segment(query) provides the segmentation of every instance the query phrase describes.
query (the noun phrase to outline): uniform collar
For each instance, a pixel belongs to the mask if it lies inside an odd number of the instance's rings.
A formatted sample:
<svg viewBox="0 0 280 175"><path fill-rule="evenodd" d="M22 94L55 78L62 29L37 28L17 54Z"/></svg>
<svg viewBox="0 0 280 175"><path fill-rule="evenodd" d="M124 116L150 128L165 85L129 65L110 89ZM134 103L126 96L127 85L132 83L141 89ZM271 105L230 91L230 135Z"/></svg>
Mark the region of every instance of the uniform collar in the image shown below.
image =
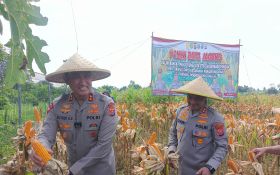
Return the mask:
<svg viewBox="0 0 280 175"><path fill-rule="evenodd" d="M94 97L95 93L93 89L91 89L90 94L88 96L87 101L90 102L94 101ZM72 91L69 95L68 100L68 102L73 102L75 100L76 102L74 95Z"/></svg>
<svg viewBox="0 0 280 175"><path fill-rule="evenodd" d="M70 94L67 101L69 102L67 103L72 103L74 107L75 108L79 109L83 109L87 107L87 104L92 103L96 100L96 94L93 90L93 88L85 101L84 101L82 105L79 105L78 101L75 98L72 92Z"/></svg>
<svg viewBox="0 0 280 175"><path fill-rule="evenodd" d="M192 111L189 107L189 116L192 117L196 117L202 114L207 113L207 106L203 107L199 112L192 113Z"/></svg>

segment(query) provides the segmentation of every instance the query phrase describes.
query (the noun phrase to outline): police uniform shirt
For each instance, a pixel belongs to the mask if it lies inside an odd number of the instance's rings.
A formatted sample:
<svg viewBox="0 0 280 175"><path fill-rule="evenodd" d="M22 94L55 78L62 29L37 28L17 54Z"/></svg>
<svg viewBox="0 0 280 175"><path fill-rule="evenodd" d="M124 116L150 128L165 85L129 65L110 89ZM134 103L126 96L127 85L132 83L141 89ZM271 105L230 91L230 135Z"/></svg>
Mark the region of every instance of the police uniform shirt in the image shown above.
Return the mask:
<svg viewBox="0 0 280 175"><path fill-rule="evenodd" d="M118 118L115 111L115 105L112 99L104 95L92 91L87 100L80 106L73 96L70 94L64 95L51 106L48 113L41 132L38 137L41 142L47 147L50 148L54 145L57 131L59 131L67 147L69 170L75 175L98 175L102 174L107 175L115 175L115 160L114 151L112 145L112 140L116 130L116 126L118 122Z"/></svg>
<svg viewBox="0 0 280 175"><path fill-rule="evenodd" d="M227 147L228 145L226 129L224 126L224 121L223 117L212 108L208 107L205 108L205 115L200 115L200 113L192 114L187 105L185 105L178 108L175 118L170 129L169 137L168 150L176 152L178 149L179 159L179 175L194 175L198 170L206 165L206 164L211 166L217 170L218 167L227 154Z"/></svg>

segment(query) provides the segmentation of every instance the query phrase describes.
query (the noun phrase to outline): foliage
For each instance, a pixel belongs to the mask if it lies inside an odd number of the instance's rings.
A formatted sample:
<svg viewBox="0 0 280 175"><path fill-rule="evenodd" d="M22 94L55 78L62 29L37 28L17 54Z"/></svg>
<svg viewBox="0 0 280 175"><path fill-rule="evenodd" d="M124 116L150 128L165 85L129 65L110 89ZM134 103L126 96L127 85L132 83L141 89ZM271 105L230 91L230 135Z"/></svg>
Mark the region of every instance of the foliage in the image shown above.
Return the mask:
<svg viewBox="0 0 280 175"><path fill-rule="evenodd" d="M278 92L278 91L275 87L271 87L267 89L267 94L277 94Z"/></svg>
<svg viewBox="0 0 280 175"><path fill-rule="evenodd" d="M116 100L117 102L124 103L131 105L138 103L150 104L161 103L165 103L176 102L180 101L183 97L179 97L163 96L154 96L153 97L152 92L150 87L135 89L134 86L129 86L131 87L126 88L126 90L121 90L117 92L115 91L113 91L112 95Z"/></svg>
<svg viewBox="0 0 280 175"><path fill-rule="evenodd" d="M7 59L9 55L8 54L2 44L0 42L0 86L1 88L4 81L4 77L7 64Z"/></svg>
<svg viewBox="0 0 280 175"><path fill-rule="evenodd" d="M2 124L0 122L0 149L0 164L1 164L8 160L6 159L9 158L15 151L12 142L11 138L15 136L16 134L16 130L17 128L10 125Z"/></svg>
<svg viewBox="0 0 280 175"><path fill-rule="evenodd" d="M8 98L6 96L0 95L0 110L4 110L7 106L9 106L10 103Z"/></svg>
<svg viewBox="0 0 280 175"><path fill-rule="evenodd" d="M117 88L113 86L105 85L103 86L102 86L98 88L97 87L97 91L101 93L105 92L109 92L107 93L111 94L113 90L117 90Z"/></svg>
<svg viewBox="0 0 280 175"><path fill-rule="evenodd" d="M38 26L43 26L47 25L48 18L42 16L40 12L40 8L32 4L27 0L4 0L0 2L0 13L10 24L11 38L9 42L4 45L12 49L7 60L7 68L5 74L4 85L8 87L13 87L17 83L24 84L29 74L34 75L32 64L34 59L41 72L46 73L45 67L45 63L49 63L49 57L46 53L42 52L42 48L47 45L46 41L42 40L37 36L34 36L30 27L31 24L34 24Z"/></svg>
<svg viewBox="0 0 280 175"><path fill-rule="evenodd" d="M162 146L167 146L168 132L177 108L183 101L185 97L162 97L152 96L150 88L135 89L131 87L124 91L119 92L116 88L110 93L117 98L117 106L118 114L121 118L120 123L122 126L118 127L117 138L114 143L118 162L117 163L118 168L126 168L126 172L130 172L136 164L130 157L132 148L139 146L144 140L146 141L153 132L158 133L157 142L162 144ZM243 95L239 96L238 100L211 101L212 105L225 116L229 135L233 137L231 147L235 147L234 152L230 150L227 159L242 160L248 160L247 156L247 152L254 147L268 146L278 143L271 138L279 131L280 123L280 115L272 115L271 111L271 107L280 103L280 95L252 94L254 95ZM269 167L272 163L272 158L266 155L262 164L265 169L267 174L273 174L269 172ZM217 171L217 175L225 174L229 171L227 166L224 161ZM32 92L36 90L39 84L29 84L28 87L23 86L22 90L32 89ZM11 143L6 143L9 147L1 146L0 153L2 156L4 151L8 152L8 147L11 149ZM5 132L12 132L8 138L15 136L15 132L8 129L4 131L5 136L9 134ZM28 119L34 120L32 110L25 115L30 117ZM47 106L40 105L44 114ZM11 152L5 156L10 156L14 152ZM1 135L1 138L10 139ZM27 107L23 105L23 111ZM248 166L243 169L250 169Z"/></svg>
<svg viewBox="0 0 280 175"><path fill-rule="evenodd" d="M238 86L238 92L242 93L251 92L255 91L255 89L246 85L242 86Z"/></svg>

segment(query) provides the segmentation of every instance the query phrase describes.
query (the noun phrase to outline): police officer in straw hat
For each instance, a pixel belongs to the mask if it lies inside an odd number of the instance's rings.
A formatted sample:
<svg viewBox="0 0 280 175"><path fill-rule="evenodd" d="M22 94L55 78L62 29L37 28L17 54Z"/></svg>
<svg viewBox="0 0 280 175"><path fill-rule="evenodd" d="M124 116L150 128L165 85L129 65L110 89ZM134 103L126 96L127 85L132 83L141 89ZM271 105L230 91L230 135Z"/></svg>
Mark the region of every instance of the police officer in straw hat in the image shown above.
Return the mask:
<svg viewBox="0 0 280 175"><path fill-rule="evenodd" d="M51 151L52 148L55 142L57 130L59 131L67 147L68 155L69 174L78 175L115 175L115 159L112 144L112 139L115 134L118 118L116 115L114 102L111 98L96 92L92 88L92 81L103 79L111 75L108 70L98 68L94 64L77 54L75 54L54 72L47 75L45 80L58 83L66 83L70 88L72 92L68 94L65 94L55 100L49 107L48 112L41 131L39 134L38 139ZM30 157L36 164L41 165L41 159L33 152Z"/></svg>
<svg viewBox="0 0 280 175"><path fill-rule="evenodd" d="M214 92L203 79L202 77L199 77L177 89L171 90L174 92L187 95L188 104L182 106L177 109L176 116L170 129L168 146L169 154L175 154L175 152L179 154L179 175L208 175L213 174L227 154L227 146L228 146L226 130L223 117L216 111L207 105L207 98L218 100L223 100L218 96ZM173 161L170 166L174 166Z"/></svg>

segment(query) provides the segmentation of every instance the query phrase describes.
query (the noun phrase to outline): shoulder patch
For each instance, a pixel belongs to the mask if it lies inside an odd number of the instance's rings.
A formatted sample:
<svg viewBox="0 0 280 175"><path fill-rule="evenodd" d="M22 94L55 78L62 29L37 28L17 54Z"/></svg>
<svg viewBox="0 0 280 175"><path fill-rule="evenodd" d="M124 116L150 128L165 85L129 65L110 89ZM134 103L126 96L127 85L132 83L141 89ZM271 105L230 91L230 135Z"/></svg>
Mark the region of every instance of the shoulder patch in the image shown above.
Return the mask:
<svg viewBox="0 0 280 175"><path fill-rule="evenodd" d="M115 104L112 102L110 102L107 109L107 113L111 116L114 116L115 114Z"/></svg>
<svg viewBox="0 0 280 175"><path fill-rule="evenodd" d="M214 123L215 134L218 136L223 136L224 134L224 129L225 129L224 127L224 123L218 122L216 123Z"/></svg>
<svg viewBox="0 0 280 175"><path fill-rule="evenodd" d="M176 115L180 115L178 114L185 108L187 108L187 105L182 105L178 107L176 111Z"/></svg>
<svg viewBox="0 0 280 175"><path fill-rule="evenodd" d="M60 102L61 101L63 101L67 99L68 97L68 95L66 94L64 94L54 99L52 103L50 103L47 109L47 114L55 108L56 104Z"/></svg>
<svg viewBox="0 0 280 175"><path fill-rule="evenodd" d="M179 111L179 115L178 119L184 121L184 122L187 121L188 117L188 108L182 108L180 112Z"/></svg>

